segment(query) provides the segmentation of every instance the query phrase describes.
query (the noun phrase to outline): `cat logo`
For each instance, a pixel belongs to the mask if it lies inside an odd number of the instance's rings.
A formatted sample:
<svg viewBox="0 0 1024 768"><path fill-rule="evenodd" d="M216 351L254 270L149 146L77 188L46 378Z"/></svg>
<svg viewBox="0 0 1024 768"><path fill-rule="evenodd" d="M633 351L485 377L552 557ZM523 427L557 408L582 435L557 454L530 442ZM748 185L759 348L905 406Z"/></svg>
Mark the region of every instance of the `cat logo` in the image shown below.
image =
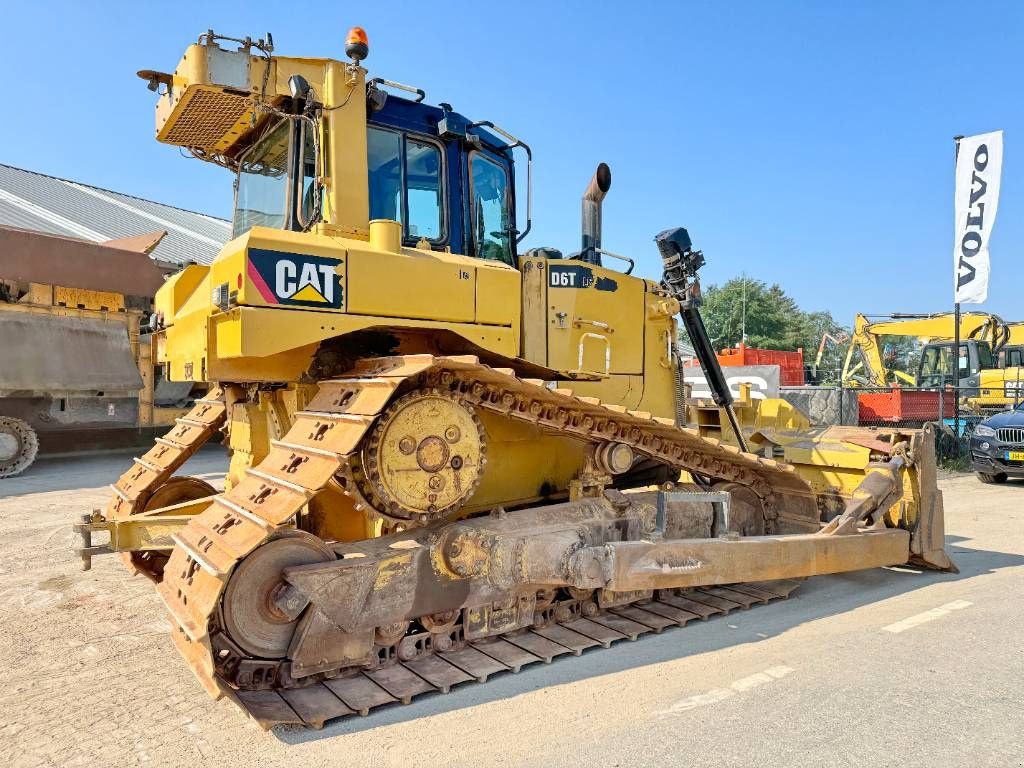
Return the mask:
<svg viewBox="0 0 1024 768"><path fill-rule="evenodd" d="M343 307L343 290L339 270L342 263L340 259L257 249L251 249L248 253L248 275L262 297L269 304L275 304L337 309Z"/></svg>

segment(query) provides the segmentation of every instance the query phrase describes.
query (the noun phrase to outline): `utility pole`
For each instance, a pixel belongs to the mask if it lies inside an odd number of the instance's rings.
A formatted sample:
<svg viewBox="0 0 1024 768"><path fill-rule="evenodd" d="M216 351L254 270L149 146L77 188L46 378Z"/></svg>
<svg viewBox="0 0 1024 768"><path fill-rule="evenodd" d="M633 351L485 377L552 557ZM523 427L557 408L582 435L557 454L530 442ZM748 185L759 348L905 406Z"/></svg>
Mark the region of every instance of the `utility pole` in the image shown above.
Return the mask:
<svg viewBox="0 0 1024 768"><path fill-rule="evenodd" d="M954 347L952 356L954 408L954 434L959 441L960 435L960 399L959 395L960 379L960 317L961 311L959 302L954 301ZM958 158L960 141L963 135L954 136L955 148L954 178L955 180L956 159ZM956 274L954 274L954 299L956 291ZM940 421L945 415L940 414Z"/></svg>
<svg viewBox="0 0 1024 768"><path fill-rule="evenodd" d="M741 277L742 281L741 286L742 303L741 320L741 345L745 345L746 341L745 321L746 319L746 279L745 272L743 272Z"/></svg>

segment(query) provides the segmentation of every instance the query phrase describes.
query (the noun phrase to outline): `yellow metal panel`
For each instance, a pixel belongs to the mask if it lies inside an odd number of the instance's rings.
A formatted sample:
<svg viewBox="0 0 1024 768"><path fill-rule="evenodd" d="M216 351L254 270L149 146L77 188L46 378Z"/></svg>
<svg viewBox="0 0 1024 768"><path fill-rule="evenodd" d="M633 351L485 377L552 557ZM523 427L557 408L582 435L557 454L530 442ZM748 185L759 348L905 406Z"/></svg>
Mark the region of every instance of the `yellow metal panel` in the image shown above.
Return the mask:
<svg viewBox="0 0 1024 768"><path fill-rule="evenodd" d="M488 262L479 262L476 267L476 322L487 325L503 325L518 329L520 324L521 302L520 298L521 278L519 271L506 265Z"/></svg>
<svg viewBox="0 0 1024 768"><path fill-rule="evenodd" d="M162 347L165 357L158 361L167 364L167 376L170 381L206 381L205 373L207 350L207 314L193 313L176 319L175 325L164 329L165 341Z"/></svg>
<svg viewBox="0 0 1024 768"><path fill-rule="evenodd" d="M224 252L213 264L212 286L227 283L233 292L239 284L237 304L257 306L278 306L295 300L312 299L312 304L304 305L307 310L339 312L346 310L347 285L346 262L348 244L359 242L314 232L296 232L257 227L226 246Z"/></svg>
<svg viewBox="0 0 1024 768"><path fill-rule="evenodd" d="M967 399L967 403L970 407L977 408L991 409L1012 407L1020 398L1014 396L1018 393L1024 393L1024 370L1017 367L1003 369L983 370L979 372L979 396Z"/></svg>
<svg viewBox="0 0 1024 768"><path fill-rule="evenodd" d="M547 287L545 266L547 262L543 259L525 259L522 263L522 356L529 361L542 365L547 365Z"/></svg>
<svg viewBox="0 0 1024 768"><path fill-rule="evenodd" d="M139 372L143 382L143 388L138 392L139 403L138 416L139 426L145 427L152 426L154 414L154 391L155 383L153 357L153 336L144 336L138 347L137 363Z"/></svg>
<svg viewBox="0 0 1024 768"><path fill-rule="evenodd" d="M785 460L790 463L811 464L825 472L827 468L851 468L862 469L868 464L870 452L868 448L849 443L829 442L817 442L811 439L807 439L798 443L784 446L784 452Z"/></svg>
<svg viewBox="0 0 1024 768"><path fill-rule="evenodd" d="M355 314L473 323L476 313L476 292L477 270L472 259L441 253L427 253L413 249L404 249L402 254L353 249L349 252L348 269L348 312Z"/></svg>
<svg viewBox="0 0 1024 768"><path fill-rule="evenodd" d="M172 322L174 317L184 305L188 298L194 294L208 274L209 267L198 265L189 265L179 272L169 277L162 287L158 290L154 300L154 307L156 311L162 313L167 323ZM207 300L209 300L209 291L206 291Z"/></svg>
<svg viewBox="0 0 1024 768"><path fill-rule="evenodd" d="M212 331L216 353L219 358L236 358L242 356L242 335L238 324L236 320L238 311L234 311L211 318Z"/></svg>
<svg viewBox="0 0 1024 768"><path fill-rule="evenodd" d="M547 435L533 425L512 421L486 411L479 411L479 415L484 426L488 448L491 454L502 458L499 464L491 463L486 466L479 486L469 505L460 511L467 514L501 504L526 503L566 491L570 481L578 472L585 459L585 447L582 442L570 438ZM524 478L532 478L532 487Z"/></svg>
<svg viewBox="0 0 1024 768"><path fill-rule="evenodd" d="M644 318L644 281L612 270L576 261L550 261L548 265L548 365L559 370L598 373L640 374L643 369L643 347L637 340L642 338Z"/></svg>
<svg viewBox="0 0 1024 768"><path fill-rule="evenodd" d="M28 292L19 300L21 303L48 306L54 304L54 291L52 285L33 282L29 284Z"/></svg>
<svg viewBox="0 0 1024 768"><path fill-rule="evenodd" d="M605 402L623 406L635 410L640 409L644 398L645 387L643 375L613 375L598 381L588 381L568 380L559 382L558 386L572 390L577 395L582 396L597 397Z"/></svg>
<svg viewBox="0 0 1024 768"><path fill-rule="evenodd" d="M644 368L643 397L638 407L655 415L667 418L674 418L676 412L675 401L675 362L671 349L677 333L677 327L673 316L678 312L678 303L647 291L644 298L647 321L643 327Z"/></svg>
<svg viewBox="0 0 1024 768"><path fill-rule="evenodd" d="M365 84L365 70L357 67L351 68L338 62L331 62L326 70L324 91L331 111L327 113L322 145L326 148L328 159L326 172L327 178L324 211L325 221L349 233L367 238L369 223L369 200Z"/></svg>
<svg viewBox="0 0 1024 768"><path fill-rule="evenodd" d="M293 381L306 371L319 341L370 328L446 329L483 348L508 357L515 357L518 350L518 340L512 328L423 321L312 312L300 309L237 307L226 313L219 313L209 318L215 353L209 356L209 379L216 381ZM168 346L173 356L173 380L195 380L207 347L198 343L201 331L205 340L205 326L201 325L189 331L193 317L188 317L181 327L167 328ZM196 375L191 379L181 379L182 365L189 360ZM205 318L196 315L197 320L205 323Z"/></svg>

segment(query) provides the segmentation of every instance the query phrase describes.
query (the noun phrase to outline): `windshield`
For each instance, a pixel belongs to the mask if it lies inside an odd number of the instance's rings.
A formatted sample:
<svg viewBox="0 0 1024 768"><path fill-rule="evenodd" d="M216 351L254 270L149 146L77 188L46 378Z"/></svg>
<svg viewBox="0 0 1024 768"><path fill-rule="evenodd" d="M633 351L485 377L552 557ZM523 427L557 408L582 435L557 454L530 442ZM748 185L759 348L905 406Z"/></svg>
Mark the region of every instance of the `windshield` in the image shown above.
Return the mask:
<svg viewBox="0 0 1024 768"><path fill-rule="evenodd" d="M511 233L509 224L508 183L506 169L481 154L474 154L471 159L472 209L473 233L477 257L496 260L512 264Z"/></svg>
<svg viewBox="0 0 1024 768"><path fill-rule="evenodd" d="M242 155L236 183L236 195L232 237L237 237L255 226L284 228L286 219L290 125L288 120L281 120L270 132Z"/></svg>
<svg viewBox="0 0 1024 768"><path fill-rule="evenodd" d="M920 372L921 386L932 386L942 383L945 377L951 376L952 368L950 359L951 355L951 347L932 346L925 349L922 359Z"/></svg>
<svg viewBox="0 0 1024 768"><path fill-rule="evenodd" d="M987 370L997 368L995 361L990 345L986 342L980 342L977 344L978 360L978 365L980 370Z"/></svg>

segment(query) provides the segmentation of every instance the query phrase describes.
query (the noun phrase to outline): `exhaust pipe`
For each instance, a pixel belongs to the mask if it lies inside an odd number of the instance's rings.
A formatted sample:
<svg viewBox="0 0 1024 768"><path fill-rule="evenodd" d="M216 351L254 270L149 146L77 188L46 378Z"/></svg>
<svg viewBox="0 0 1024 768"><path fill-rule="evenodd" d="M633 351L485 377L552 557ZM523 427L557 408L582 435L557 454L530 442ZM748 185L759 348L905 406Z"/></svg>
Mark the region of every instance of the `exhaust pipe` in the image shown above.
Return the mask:
<svg viewBox="0 0 1024 768"><path fill-rule="evenodd" d="M582 198L582 244L579 259L585 262L601 266L601 257L599 251L601 244L601 225L602 202L611 186L611 172L609 166L602 162L598 166Z"/></svg>

